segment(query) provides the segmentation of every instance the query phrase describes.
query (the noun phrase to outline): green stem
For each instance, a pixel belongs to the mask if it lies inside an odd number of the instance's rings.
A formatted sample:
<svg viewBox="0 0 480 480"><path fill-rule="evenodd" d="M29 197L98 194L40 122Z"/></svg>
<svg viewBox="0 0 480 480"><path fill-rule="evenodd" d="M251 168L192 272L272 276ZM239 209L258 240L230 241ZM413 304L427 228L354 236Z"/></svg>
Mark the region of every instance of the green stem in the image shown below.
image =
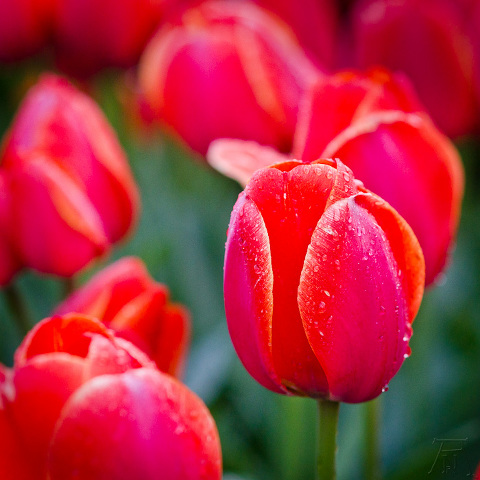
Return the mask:
<svg viewBox="0 0 480 480"><path fill-rule="evenodd" d="M339 403L321 399L318 400L319 418L318 465L318 480L336 480L335 456L337 447L336 442L339 411Z"/></svg>
<svg viewBox="0 0 480 480"><path fill-rule="evenodd" d="M365 404L365 460L364 469L365 467L364 478L367 480L381 480L381 466L380 443L379 439L381 410L380 397Z"/></svg>
<svg viewBox="0 0 480 480"><path fill-rule="evenodd" d="M20 292L18 288L15 285L11 284L4 288L4 295L9 309L14 319L18 329L21 335L26 335L31 328L32 324L29 312Z"/></svg>
<svg viewBox="0 0 480 480"><path fill-rule="evenodd" d="M65 299L71 295L75 290L76 286L76 280L74 276L70 277L67 277L63 279L63 299Z"/></svg>

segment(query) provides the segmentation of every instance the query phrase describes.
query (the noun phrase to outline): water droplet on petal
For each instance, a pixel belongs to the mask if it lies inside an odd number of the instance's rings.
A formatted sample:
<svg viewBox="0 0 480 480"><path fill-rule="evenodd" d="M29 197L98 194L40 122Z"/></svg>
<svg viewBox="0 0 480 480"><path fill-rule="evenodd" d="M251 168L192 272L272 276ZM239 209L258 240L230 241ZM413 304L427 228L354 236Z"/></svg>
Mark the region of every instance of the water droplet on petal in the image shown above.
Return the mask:
<svg viewBox="0 0 480 480"><path fill-rule="evenodd" d="M389 387L390 386L386 385L382 388L382 392L384 392L388 391Z"/></svg>
<svg viewBox="0 0 480 480"><path fill-rule="evenodd" d="M319 302L318 307L318 312L320 313L324 313L326 310L326 303L324 301L320 301L322 302Z"/></svg>

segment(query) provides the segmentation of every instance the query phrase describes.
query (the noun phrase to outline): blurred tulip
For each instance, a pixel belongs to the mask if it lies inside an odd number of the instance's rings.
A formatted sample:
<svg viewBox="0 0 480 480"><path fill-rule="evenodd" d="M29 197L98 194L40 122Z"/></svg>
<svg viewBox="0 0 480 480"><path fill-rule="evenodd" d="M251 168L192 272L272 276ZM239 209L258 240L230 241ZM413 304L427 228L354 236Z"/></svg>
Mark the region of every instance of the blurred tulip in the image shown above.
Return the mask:
<svg viewBox="0 0 480 480"><path fill-rule="evenodd" d="M297 2L290 0L255 0L257 4L271 11L282 19L294 32L299 42L312 59L316 59L320 67L329 69L333 68L335 59L334 56L336 49L338 16L336 4L338 0L303 0L300 9Z"/></svg>
<svg viewBox="0 0 480 480"><path fill-rule="evenodd" d="M169 293L166 286L153 281L142 262L135 257L127 257L116 262L98 273L85 285L69 297L55 310L55 314L62 315L72 312L76 312L93 316L101 320L119 336L127 339L147 353L156 363L159 369L172 375L178 376L182 373L189 342L190 330L190 318L186 308L178 304L174 304L169 301Z"/></svg>
<svg viewBox="0 0 480 480"><path fill-rule="evenodd" d="M10 205L10 200L5 178L3 172L0 171L0 286L8 284L16 272L19 270L20 266L19 262L15 255L13 246L11 244L8 220Z"/></svg>
<svg viewBox="0 0 480 480"><path fill-rule="evenodd" d="M69 73L82 77L87 77L106 67L115 67L126 68L136 64L143 49L162 18L167 7L171 0L104 0L100 2L93 0L61 0L56 3L54 23L55 43L57 57L60 67Z"/></svg>
<svg viewBox="0 0 480 480"><path fill-rule="evenodd" d="M0 3L0 62L15 61L25 58L39 51L46 44L49 31L49 17L51 13L52 0L2 0Z"/></svg>
<svg viewBox="0 0 480 480"><path fill-rule="evenodd" d="M237 3L210 1L186 10L179 22L164 26L150 42L140 60L139 81L146 100L160 121L179 135L192 149L204 154L213 138L228 137L257 140L261 143L274 146L281 151L288 151L291 147L299 100L302 93L320 74L308 60L288 29L265 11L248 2Z"/></svg>
<svg viewBox="0 0 480 480"><path fill-rule="evenodd" d="M477 110L480 105L480 3L474 2L471 4L473 5L472 9L468 11L469 15L466 29L467 29L473 50L474 76L474 83L477 102ZM478 116L478 109L477 114Z"/></svg>
<svg viewBox="0 0 480 480"><path fill-rule="evenodd" d="M473 86L472 49L464 28L462 8L453 0L360 0L353 9L351 17L353 35L352 44L355 51L355 62L360 68L380 64L388 68L406 73L414 84L419 96L439 128L452 138L473 132L478 122Z"/></svg>
<svg viewBox="0 0 480 480"><path fill-rule="evenodd" d="M439 132L424 112L406 78L391 75L382 70L372 70L367 76L346 71L317 83L309 92L301 106L292 156L308 163L320 158L339 157L368 188L389 202L411 226L424 252L426 267L426 284L431 285L444 268L457 231L463 193L463 169L459 155L451 142ZM207 155L210 165L244 183L255 170L273 163L274 156L264 148L230 140L219 140L213 142ZM279 160L280 154L276 153L275 161Z"/></svg>
<svg viewBox="0 0 480 480"><path fill-rule="evenodd" d="M421 302L424 282L424 264L421 249L409 226L386 202L363 188L354 178L352 172L339 161L319 160L308 165L292 160L256 172L239 198L233 210L227 237L224 279L225 308L230 335L239 357L250 374L265 387L278 393L302 395L356 403L374 398L382 392L408 356L412 322Z"/></svg>
<svg viewBox="0 0 480 480"><path fill-rule="evenodd" d="M6 222L17 256L22 264L42 272L68 277L108 250L112 244L124 237L130 229L137 215L139 204L138 192L124 153L112 129L95 103L61 78L46 75L28 93L4 142L1 163L10 206Z"/></svg>
<svg viewBox="0 0 480 480"><path fill-rule="evenodd" d="M176 480L221 479L221 456L218 435L214 422L202 401L172 377L158 371L148 357L129 342L115 336L99 321L91 317L74 314L43 320L29 333L16 353L13 370L4 369L0 387L0 445L8 449L0 449L0 466L6 466L2 473L6 478L31 480L106 479L113 480L131 478Z"/></svg>

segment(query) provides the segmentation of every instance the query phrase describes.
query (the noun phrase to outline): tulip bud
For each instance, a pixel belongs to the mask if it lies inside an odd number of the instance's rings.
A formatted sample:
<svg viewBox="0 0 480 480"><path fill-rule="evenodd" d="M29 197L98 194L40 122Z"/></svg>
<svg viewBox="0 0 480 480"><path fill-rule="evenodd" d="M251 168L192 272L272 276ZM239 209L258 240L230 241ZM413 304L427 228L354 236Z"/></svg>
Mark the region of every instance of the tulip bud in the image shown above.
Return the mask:
<svg viewBox="0 0 480 480"><path fill-rule="evenodd" d="M43 320L29 333L16 353L13 370L5 370L0 385L0 444L8 437L9 450L0 449L0 466L8 466L2 472L6 477L33 480L40 478L89 480L134 478L155 479L216 480L221 478L221 457L218 436L214 422L202 401L184 386L171 377L158 371L146 356L129 342L114 336L99 320L75 314ZM7 452L13 452L16 456L4 458Z"/></svg>
<svg viewBox="0 0 480 480"><path fill-rule="evenodd" d="M354 178L352 172L339 161L320 160L307 165L294 160L256 171L232 211L226 247L224 281L225 308L230 335L239 357L250 374L261 384L272 391L356 403L374 398L382 392L408 356L412 322L421 302L424 280L424 261L418 242L406 222L382 199L364 189Z"/></svg>
<svg viewBox="0 0 480 480"><path fill-rule="evenodd" d="M118 261L93 276L88 283L74 293L58 306L54 313L60 315L75 312L93 316L99 319L119 336L127 339L147 353L156 363L159 369L172 375L178 376L182 373L189 342L190 328L190 318L187 310L183 306L169 302L169 293L166 286L153 281L142 262L133 256Z"/></svg>
<svg viewBox="0 0 480 480"><path fill-rule="evenodd" d="M10 207L7 222L12 243L15 247L17 256L24 265L42 272L63 276L71 276L95 258L107 252L111 245L125 236L137 216L138 204L138 193L124 153L113 131L94 102L62 79L47 75L28 93L4 142L1 167L8 184Z"/></svg>
<svg viewBox="0 0 480 480"><path fill-rule="evenodd" d="M288 151L291 146L300 95L319 73L307 59L288 29L265 11L248 2L230 2L210 1L185 11L178 23L165 25L150 42L140 60L139 82L147 102L161 122L179 135L193 149L204 155L212 139L222 137L252 139L275 147L282 151Z"/></svg>
<svg viewBox="0 0 480 480"><path fill-rule="evenodd" d="M471 46L465 31L461 7L451 0L362 0L357 3L352 13L353 46L355 53L357 66L363 68L374 65L382 65L393 70L405 72L412 81L422 101L439 128L452 138L472 132L477 123L477 117L473 85L473 71Z"/></svg>
<svg viewBox="0 0 480 480"><path fill-rule="evenodd" d="M104 0L100 2L93 0L61 0L56 6L54 19L55 49L58 63L63 70L80 77L87 77L104 68L111 67L127 68L136 64L145 45L163 17L168 0Z"/></svg>

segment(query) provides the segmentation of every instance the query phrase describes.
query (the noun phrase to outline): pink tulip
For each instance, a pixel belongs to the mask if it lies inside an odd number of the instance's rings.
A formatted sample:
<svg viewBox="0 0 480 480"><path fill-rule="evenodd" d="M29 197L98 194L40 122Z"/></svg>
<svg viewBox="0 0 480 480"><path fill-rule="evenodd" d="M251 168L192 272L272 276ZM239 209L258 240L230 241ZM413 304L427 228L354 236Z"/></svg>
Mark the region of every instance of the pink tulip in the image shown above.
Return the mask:
<svg viewBox="0 0 480 480"><path fill-rule="evenodd" d="M187 143L192 149L204 154L213 139L223 137L250 139L273 146L282 151L288 151L291 147L300 96L310 83L320 74L307 59L288 29L265 11L248 2L234 2L208 1L185 11L179 22L165 25L150 42L141 58L139 70L139 81L146 100L159 120Z"/></svg>
<svg viewBox="0 0 480 480"><path fill-rule="evenodd" d="M450 0L362 0L357 3L352 13L353 38L352 43L355 53L357 66L364 67L380 64L396 71L402 71L410 77L422 101L439 128L452 138L472 132L477 125L477 109L474 96L473 83L472 49L466 33L461 5Z"/></svg>
<svg viewBox="0 0 480 480"><path fill-rule="evenodd" d="M424 281L424 261L418 242L406 222L382 199L364 189L354 178L352 172L339 161L320 160L307 165L294 160L257 170L233 208L226 245L224 284L225 308L230 335L239 357L250 374L265 387L278 393L327 398L331 400L357 403L374 398L382 392L409 354L408 342L411 335L411 325L421 301Z"/></svg>
<svg viewBox="0 0 480 480"><path fill-rule="evenodd" d="M127 234L136 218L139 204L138 193L124 153L113 131L95 103L61 78L46 75L28 93L4 142L1 167L5 180L6 195L10 202L7 223L12 244L21 263L42 272L70 277L95 258L107 252L112 244L120 240Z"/></svg>
<svg viewBox="0 0 480 480"><path fill-rule="evenodd" d="M5 478L28 480L108 479L112 480L132 478L176 480L221 479L221 457L219 441L214 421L202 401L175 379L158 371L147 357L129 342L115 336L94 318L74 314L44 320L29 333L16 353L13 370L4 369L0 385L0 446L0 465Z"/></svg>
<svg viewBox="0 0 480 480"><path fill-rule="evenodd" d="M156 363L159 369L172 375L178 376L182 373L189 342L190 330L190 317L185 307L170 302L168 288L164 285L153 281L142 262L133 256L119 260L98 273L86 284L75 292L56 308L55 314L62 315L72 312L90 315L99 319L116 332L117 336L127 339L147 353Z"/></svg>

